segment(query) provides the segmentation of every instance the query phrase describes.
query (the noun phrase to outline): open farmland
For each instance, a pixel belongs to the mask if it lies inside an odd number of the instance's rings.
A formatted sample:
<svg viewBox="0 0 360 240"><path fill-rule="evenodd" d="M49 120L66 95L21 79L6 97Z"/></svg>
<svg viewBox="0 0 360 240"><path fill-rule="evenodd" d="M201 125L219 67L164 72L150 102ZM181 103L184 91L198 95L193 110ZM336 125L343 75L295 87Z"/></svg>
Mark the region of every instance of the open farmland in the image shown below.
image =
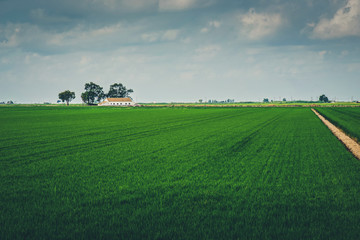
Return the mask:
<svg viewBox="0 0 360 240"><path fill-rule="evenodd" d="M107 239L111 238L134 239L269 239L273 238L302 239L358 239L360 235L360 164L308 108L109 108L87 107L1 107L0 112L0 212L0 239L53 239L84 238Z"/></svg>
<svg viewBox="0 0 360 240"><path fill-rule="evenodd" d="M317 111L320 113L335 125L354 138L359 141L360 141L360 108L317 108Z"/></svg>

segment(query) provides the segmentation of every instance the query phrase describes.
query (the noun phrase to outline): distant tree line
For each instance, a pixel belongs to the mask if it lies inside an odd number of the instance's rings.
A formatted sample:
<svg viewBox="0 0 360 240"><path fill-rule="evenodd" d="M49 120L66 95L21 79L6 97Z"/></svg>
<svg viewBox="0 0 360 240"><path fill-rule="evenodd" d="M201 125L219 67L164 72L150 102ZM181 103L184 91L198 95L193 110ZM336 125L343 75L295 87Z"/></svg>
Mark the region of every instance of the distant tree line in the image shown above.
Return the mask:
<svg viewBox="0 0 360 240"><path fill-rule="evenodd" d="M120 98L129 97L130 93L134 93L132 89L128 89L121 83L115 83L111 85L108 93L104 93L103 88L99 85L96 84L92 82L85 84L85 90L86 91L81 94L81 98L83 102L89 105L94 105L100 102L104 99L108 97L111 98ZM71 102L74 98L75 100L75 93L68 90L65 91L60 93L59 94L59 98L62 102L66 102L68 106L70 101Z"/></svg>
<svg viewBox="0 0 360 240"><path fill-rule="evenodd" d="M327 103L331 102L330 101L326 95L324 94L322 94L319 98L319 102ZM263 101L263 103L268 103L270 102L269 98L264 98ZM285 98L283 98L282 101L285 102L288 100ZM298 101L291 101L294 102L300 102ZM273 100L270 101L273 102ZM314 101L309 101L312 102ZM301 102L303 102L302 100Z"/></svg>

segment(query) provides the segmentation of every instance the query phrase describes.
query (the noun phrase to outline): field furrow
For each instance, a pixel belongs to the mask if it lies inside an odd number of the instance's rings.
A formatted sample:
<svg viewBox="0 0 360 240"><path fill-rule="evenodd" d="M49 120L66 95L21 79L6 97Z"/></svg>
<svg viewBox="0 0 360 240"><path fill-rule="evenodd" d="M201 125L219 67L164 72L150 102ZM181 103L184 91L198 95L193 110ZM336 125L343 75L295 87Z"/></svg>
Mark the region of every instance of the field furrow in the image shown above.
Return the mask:
<svg viewBox="0 0 360 240"><path fill-rule="evenodd" d="M360 164L308 108L156 108L152 109L142 108L125 109L115 108L17 107L0 109L1 136L0 161L0 239L73 239L77 238L114 239L320 239L356 239L360 234Z"/></svg>

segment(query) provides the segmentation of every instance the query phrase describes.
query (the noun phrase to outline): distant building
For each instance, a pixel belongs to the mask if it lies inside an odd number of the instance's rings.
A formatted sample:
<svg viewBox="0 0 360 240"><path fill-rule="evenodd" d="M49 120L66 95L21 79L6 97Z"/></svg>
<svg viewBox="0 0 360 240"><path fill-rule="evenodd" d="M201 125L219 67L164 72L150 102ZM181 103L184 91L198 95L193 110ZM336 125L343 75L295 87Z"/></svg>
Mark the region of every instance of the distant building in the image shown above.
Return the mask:
<svg viewBox="0 0 360 240"><path fill-rule="evenodd" d="M130 98L107 98L102 102L97 105L99 106L135 106L135 102Z"/></svg>

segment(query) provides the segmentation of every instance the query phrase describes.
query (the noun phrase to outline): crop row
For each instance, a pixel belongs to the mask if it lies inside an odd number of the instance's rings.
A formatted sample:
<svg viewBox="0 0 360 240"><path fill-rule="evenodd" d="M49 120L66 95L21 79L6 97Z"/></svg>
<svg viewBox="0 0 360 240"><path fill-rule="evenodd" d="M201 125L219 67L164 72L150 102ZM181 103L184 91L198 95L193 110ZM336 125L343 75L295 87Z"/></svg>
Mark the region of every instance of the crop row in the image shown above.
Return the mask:
<svg viewBox="0 0 360 240"><path fill-rule="evenodd" d="M141 108L137 109L101 108L17 107L0 109L1 134L0 139L0 211L0 239L61 239L78 238L189 239L210 238L214 239L255 238L325 239L330 238L355 239L360 233L360 190L359 163L330 132L310 110L305 108L253 108L239 109Z"/></svg>

